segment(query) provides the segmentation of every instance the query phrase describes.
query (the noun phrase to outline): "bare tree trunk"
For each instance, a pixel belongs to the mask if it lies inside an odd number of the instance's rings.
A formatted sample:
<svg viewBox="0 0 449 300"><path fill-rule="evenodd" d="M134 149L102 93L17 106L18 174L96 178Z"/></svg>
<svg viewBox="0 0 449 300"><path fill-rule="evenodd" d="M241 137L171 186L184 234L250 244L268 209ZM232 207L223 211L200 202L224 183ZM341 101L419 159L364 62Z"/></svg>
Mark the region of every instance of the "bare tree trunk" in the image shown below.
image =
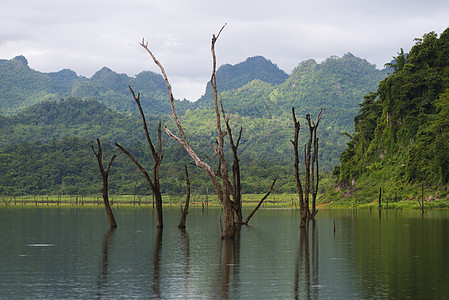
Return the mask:
<svg viewBox="0 0 449 300"><path fill-rule="evenodd" d="M181 206L181 219L179 224L178 227L179 228L181 229L186 227L185 222L186 224L186 219L188 212L189 214L188 208L189 210L190 192L190 183L188 171L187 167L185 164L186 183L187 188L186 201L184 208L183 210L182 205Z"/></svg>
<svg viewBox="0 0 449 300"><path fill-rule="evenodd" d="M378 206L379 210L382 206L381 202L382 196L382 187L380 187L379 190Z"/></svg>
<svg viewBox="0 0 449 300"><path fill-rule="evenodd" d="M132 88L129 85L129 88L138 107L142 120L143 126L145 133L148 145L150 149L152 155L153 161L153 178L152 180L147 171L143 167L133 156L133 155L116 142L115 145L125 154L131 159L143 174L151 189L156 202L157 220L157 227L162 229L163 225L162 204L162 197L160 188L159 175L159 168L163 157L162 152L161 122L159 122L158 131L158 147L157 151L154 147L150 137L146 121L145 116L140 103L140 93L136 96Z"/></svg>
<svg viewBox="0 0 449 300"><path fill-rule="evenodd" d="M240 141L243 129L243 127L240 127L239 136L238 134L237 142L234 142L234 140L231 127L229 123L229 116L226 116L222 102L220 98L220 103L224 121L226 125L227 131L229 137L231 148L233 155L233 164L232 168L233 180L233 185L229 184L232 192L235 212L236 212L237 222L239 224L243 224L242 215L242 194L241 181L240 168L238 156L238 148Z"/></svg>
<svg viewBox="0 0 449 300"><path fill-rule="evenodd" d="M174 99L168 78L163 67L150 50L143 39L141 45L150 55L155 63L160 69L166 83L167 90L170 100L171 108L174 119L181 137L176 136L167 127L163 127L169 136L181 144L194 161L196 166L204 170L208 174L217 195L222 205L224 214L224 229L222 234L222 238L233 238L235 234L234 225L234 217L233 204L230 196L231 192L228 177L228 168L223 149L225 132L222 131L221 124L221 117L218 104L218 96L216 82L216 67L215 44L219 36L226 25L226 23L220 30L216 37L214 34L212 38L211 48L213 63L213 69L211 79L211 84L213 92L213 99L216 118L217 136L217 146L213 149L219 160L221 171L221 182L210 165L200 159L196 153L191 147L175 110L174 103Z"/></svg>
<svg viewBox="0 0 449 300"><path fill-rule="evenodd" d="M265 199L269 196L273 189L275 185L277 179L274 179L274 180L271 186L269 191L266 194L260 201L256 207L253 210L247 217L245 221L245 222L242 223L245 225L247 225L249 221L252 217L257 211L260 207Z"/></svg>
<svg viewBox="0 0 449 300"><path fill-rule="evenodd" d="M117 227L117 224L115 219L109 202L108 193L108 177L112 163L116 156L117 155L113 155L110 161L106 170L104 169L102 161L102 151L101 144L99 139L97 139L97 142L98 152L96 152L93 145L91 145L92 150L95 155L97 159L100 171L102 175L103 182L102 191L104 203L105 208L108 219L109 222L111 227Z"/></svg>
<svg viewBox="0 0 449 300"><path fill-rule="evenodd" d="M312 212L309 211L308 214L309 219L314 219L317 212L316 207L316 199L318 191L319 177L319 173L318 152L319 148L318 141L316 134L318 126L324 112L322 108L317 118L316 124L311 121L309 113L306 116L309 128L309 142L307 148L307 157L308 159L306 167L306 181L306 188L309 189L306 193L306 197L308 198L308 193L311 188L312 195ZM311 156L312 145L313 147L313 153ZM308 173L309 175L309 180L307 180ZM310 163L310 155L312 160ZM316 177L316 183L314 182ZM309 166L311 162L311 167ZM310 188L308 187L310 184Z"/></svg>
<svg viewBox="0 0 449 300"><path fill-rule="evenodd" d="M312 175L312 188L313 186L312 193L312 210L311 215L313 220L317 213L316 206L316 200L318 192L319 180L319 169L318 154L319 146L318 142L319 142L318 138L316 136L316 131L315 129L314 140L314 155L312 161L312 174L315 174L316 171L316 183L314 181L314 177L315 175ZM316 166L316 169L314 173L314 170L314 166Z"/></svg>
<svg viewBox="0 0 449 300"><path fill-rule="evenodd" d="M311 120L309 113L305 116L308 123L309 131L309 137L308 141L304 147L304 157L305 179L304 191L299 178L299 162L298 143L300 127L299 121L297 121L295 114L294 107L292 107L292 111L295 128L295 133L294 140L291 140L294 148L295 162L295 178L300 201L300 206L301 220L300 227L303 228L306 226L306 220L313 219L317 213L316 206L316 199L318 191L319 175L318 150L319 149L318 140L316 136L316 132L324 110L321 110L318 116L316 124ZM309 196L312 192L312 213L310 210Z"/></svg>
<svg viewBox="0 0 449 300"><path fill-rule="evenodd" d="M421 201L419 200L419 196L418 198L418 202L420 206L421 212L423 215L424 213L424 182L422 182L421 193L422 191L421 197Z"/></svg>
<svg viewBox="0 0 449 300"><path fill-rule="evenodd" d="M298 147L299 139L300 125L299 121L297 121L295 113L294 107L292 107L292 114L295 128L294 135L294 139L289 141L293 144L294 152L294 156L295 160L294 162L296 187L297 189L299 199L300 213L301 217L300 224L300 228L305 228L308 215L307 214L308 209L305 204L303 190L301 182L299 175L299 158Z"/></svg>

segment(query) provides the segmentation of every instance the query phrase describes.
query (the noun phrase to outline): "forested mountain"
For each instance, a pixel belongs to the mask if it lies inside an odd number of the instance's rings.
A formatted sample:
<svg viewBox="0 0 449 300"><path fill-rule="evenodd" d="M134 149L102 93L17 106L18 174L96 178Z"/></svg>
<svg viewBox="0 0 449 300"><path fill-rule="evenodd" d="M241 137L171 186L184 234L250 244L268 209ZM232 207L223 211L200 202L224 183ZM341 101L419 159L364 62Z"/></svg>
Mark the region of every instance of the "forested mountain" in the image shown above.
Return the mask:
<svg viewBox="0 0 449 300"><path fill-rule="evenodd" d="M351 190L368 190L373 187L378 190L380 185L393 194L398 194L399 199L409 196L411 187L423 184L437 189L436 194L448 189L441 186L448 185L449 178L449 28L439 36L432 32L417 40L416 44L406 57L402 50L396 60L391 65L395 72L380 83L376 92L368 94L360 105L360 111L354 120L355 132L340 158L340 165L334 169L334 173L339 176L340 184Z"/></svg>
<svg viewBox="0 0 449 300"><path fill-rule="evenodd" d="M59 84L44 74L33 70L29 68L27 59L22 56L18 56L10 60L0 60L0 114L5 115L16 113L21 109L35 103L45 100L55 100L60 94L64 92L60 84Z"/></svg>
<svg viewBox="0 0 449 300"><path fill-rule="evenodd" d="M138 112L132 100L128 84L141 93L141 102L144 109L154 114L164 114L171 113L165 83L161 75L148 71L141 72L134 77L130 77L125 74L118 74L105 67L98 71L90 78L79 76L73 71L66 69L52 73L41 73L30 68L25 57L18 56L10 60L0 60L0 115L7 115L16 114L22 109L36 103L48 100L52 101L66 98L71 96L89 100L94 100L104 103L109 107L120 112ZM185 111L185 106L189 104L185 101L176 101L180 111Z"/></svg>
<svg viewBox="0 0 449 300"><path fill-rule="evenodd" d="M29 68L25 58L19 57L12 60L0 62L0 67L11 66L12 72L2 74L0 85L5 100L0 121L0 154L2 162L0 176L0 193L57 193L98 192L100 187L92 179L98 170L90 146L99 137L111 154L116 150L111 144L116 141L137 152L136 156L150 163L140 118L128 88L129 83L136 92L140 92L142 104L151 132L155 134L159 120L170 128L176 129L170 114L164 79L154 72L143 72L132 78L124 74L118 74L107 68L103 68L90 78L81 77L71 70L64 70L54 73L43 74ZM290 106L294 105L301 122L305 127L305 113L311 113L313 119L321 108L327 109L318 133L320 138L320 167L324 173L332 170L345 146L347 139L340 134L345 131L352 132L351 120L363 95L374 90L380 80L386 77L386 71L380 71L366 61L347 53L341 58L333 57L319 64L311 60L303 62L289 76L264 57L254 57L234 66L228 65L221 66L217 72L217 80L225 108L232 112L231 123L236 128L243 126L243 134L239 149L242 172L242 184L245 193L263 192L275 177L278 177L276 192L294 192L294 180L291 176L293 157L290 140L294 132ZM194 104L186 101L176 101L176 106L185 129L194 147L204 159L216 166L212 146L215 142L214 116L209 104L205 102L208 93ZM161 168L161 184L165 193L184 193L184 178L182 164L190 162L183 149L163 134L164 158ZM144 179L123 156L114 165L111 188L117 193L131 193L135 186L139 192L146 193L146 184ZM199 186L205 183L201 172L193 171L192 180ZM305 142L306 132L301 130L301 143ZM16 85L16 89L5 89L6 82L12 83L9 87ZM36 183L40 178L46 178L46 183ZM9 76L7 81L2 79L4 74ZM21 95L27 86L31 89ZM21 90L22 82L27 82Z"/></svg>
<svg viewBox="0 0 449 300"><path fill-rule="evenodd" d="M230 108L232 112L242 115L255 116L270 116L285 113L289 114L293 105L299 114L316 114L322 109L326 109L326 117L323 121L326 125L341 131L353 131L353 118L357 114L360 103L364 95L376 90L378 83L387 76L387 70L379 70L373 65L348 53L341 58L331 57L319 64L312 60L303 61L293 70L291 75L281 84L275 85L256 79L239 88L223 92L222 97L225 107Z"/></svg>
<svg viewBox="0 0 449 300"><path fill-rule="evenodd" d="M287 74L270 61L263 57L258 56L248 58L245 62L234 65L226 64L219 67L216 73L217 87L218 93L222 93L230 90L234 90L240 88L250 82L255 80L259 80L274 86L282 83L288 78ZM209 81L206 86L206 93L195 103L200 107L206 107L211 108L213 107L211 86Z"/></svg>

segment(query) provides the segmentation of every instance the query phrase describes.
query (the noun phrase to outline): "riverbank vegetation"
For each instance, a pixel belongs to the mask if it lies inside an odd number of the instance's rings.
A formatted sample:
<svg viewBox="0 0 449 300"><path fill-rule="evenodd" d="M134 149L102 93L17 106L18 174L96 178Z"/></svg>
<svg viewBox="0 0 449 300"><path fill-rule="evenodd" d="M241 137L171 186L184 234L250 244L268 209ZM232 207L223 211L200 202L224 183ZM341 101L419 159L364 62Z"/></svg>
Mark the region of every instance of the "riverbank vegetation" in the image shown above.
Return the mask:
<svg viewBox="0 0 449 300"><path fill-rule="evenodd" d="M318 135L320 143L320 185L316 204L334 207L375 206L382 188L381 204L393 207L408 203L413 207L424 194L425 206L444 206L448 200L449 177L449 30L439 36L432 32L424 35L407 54L402 49L384 71L349 53L340 58L331 57L319 64L312 60L303 61L288 75L264 57L251 58L237 65L224 65L217 70L218 86L226 111L231 110L230 126L241 125L244 129L239 148L239 161L242 172L241 185L245 196L263 194L276 177L276 186L265 205L279 203L279 207L295 207L295 187L293 152L290 141L293 137L291 110L293 105L304 129L306 113L316 116L322 108L326 110ZM0 73L9 79L0 82L0 159L0 197L10 204L22 197L28 199L66 196L72 199L101 194L101 178L90 146L100 137L105 158L120 153L113 142L120 142L146 168L152 166L152 158L147 148L139 117L128 88L129 83L141 96L151 137L155 140L159 121L169 128L177 128L170 114L163 77L147 71L131 78L104 68L89 79L80 77L69 70L47 74L30 69L25 58L17 57L11 60L0 60ZM213 167L219 167L213 152L215 125L209 90L198 102L175 100L180 118L194 149ZM163 205L170 205L172 199L179 198L184 201L185 185L184 164L191 165L191 159L180 145L163 135L164 158L160 170ZM148 185L132 162L122 155L117 155L109 177L110 194L123 199L152 197ZM204 199L207 193L213 206L212 186L203 171L189 167L192 196ZM307 131L301 131L299 138L299 146L306 144ZM233 153L229 150L226 157L231 159Z"/></svg>
<svg viewBox="0 0 449 300"><path fill-rule="evenodd" d="M340 198L363 199L371 199L379 194L379 190L384 189L384 199L410 200L422 198L422 188L430 192L426 197L427 202L447 200L449 186L449 28L438 37L434 32L424 35L422 39L416 39L416 44L407 56L402 50L391 65L395 68L393 74L381 81L377 91L366 96L354 121L355 132L351 136L347 147L340 157L340 165L334 168L334 175L338 176L338 186L335 194Z"/></svg>

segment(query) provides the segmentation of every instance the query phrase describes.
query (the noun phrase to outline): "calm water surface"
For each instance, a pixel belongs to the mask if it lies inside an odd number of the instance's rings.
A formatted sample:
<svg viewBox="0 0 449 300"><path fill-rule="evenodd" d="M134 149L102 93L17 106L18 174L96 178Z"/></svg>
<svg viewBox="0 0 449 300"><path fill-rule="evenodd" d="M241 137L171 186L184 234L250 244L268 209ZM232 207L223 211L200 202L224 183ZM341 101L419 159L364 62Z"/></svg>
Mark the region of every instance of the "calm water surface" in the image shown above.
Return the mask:
<svg viewBox="0 0 449 300"><path fill-rule="evenodd" d="M375 211L360 210L356 213L346 210L320 211L315 222L305 232L299 229L299 212L294 210L264 210L257 213L248 226L242 227L239 235L234 241L222 241L219 237L218 218L220 209L192 209L187 220L187 228L184 232L177 229L180 216L179 208L164 210L165 229L158 231L155 227L155 217L149 208L114 210L119 227L114 231L109 230L104 209L16 208L0 207L0 299L135 299L158 298L208 299L212 298L251 299L449 299L449 254L448 250L449 210L429 211L423 216L416 211L382 211L380 215Z"/></svg>

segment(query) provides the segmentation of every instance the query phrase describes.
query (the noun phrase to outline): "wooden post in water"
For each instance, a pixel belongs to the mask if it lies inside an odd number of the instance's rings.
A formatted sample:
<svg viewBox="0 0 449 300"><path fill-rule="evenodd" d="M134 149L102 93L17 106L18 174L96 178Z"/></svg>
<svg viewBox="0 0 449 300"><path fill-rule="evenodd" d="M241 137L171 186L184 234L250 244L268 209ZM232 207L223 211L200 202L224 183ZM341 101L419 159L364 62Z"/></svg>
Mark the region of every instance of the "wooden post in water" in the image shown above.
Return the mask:
<svg viewBox="0 0 449 300"><path fill-rule="evenodd" d="M206 183L206 209L208 209L208 187Z"/></svg>
<svg viewBox="0 0 449 300"><path fill-rule="evenodd" d="M378 204L379 202L378 207L381 208L382 206L381 202L382 192L382 187L380 187L379 190L379 197Z"/></svg>
<svg viewBox="0 0 449 300"><path fill-rule="evenodd" d="M422 189L421 202L419 202L419 198L418 201L420 205L422 215L423 213L424 215L424 182L422 182Z"/></svg>
<svg viewBox="0 0 449 300"><path fill-rule="evenodd" d="M336 223L334 218L333 223L333 230L335 236L336 228Z"/></svg>

